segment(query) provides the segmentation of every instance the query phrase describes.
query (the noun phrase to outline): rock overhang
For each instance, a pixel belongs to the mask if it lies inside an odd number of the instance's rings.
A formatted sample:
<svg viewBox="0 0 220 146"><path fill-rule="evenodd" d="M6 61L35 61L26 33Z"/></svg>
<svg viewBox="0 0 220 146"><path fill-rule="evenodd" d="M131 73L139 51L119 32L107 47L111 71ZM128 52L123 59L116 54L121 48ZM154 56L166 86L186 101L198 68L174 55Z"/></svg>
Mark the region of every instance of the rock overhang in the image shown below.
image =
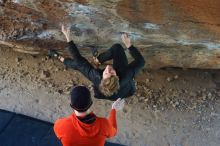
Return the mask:
<svg viewBox="0 0 220 146"><path fill-rule="evenodd" d="M169 1L149 0L122 0L106 1L86 0L82 1L58 0L37 0L15 0L9 1L5 0L0 2L1 6L0 15L0 34L1 44L7 45L15 49L26 53L45 54L48 48L61 49L66 46L64 37L60 31L60 27L62 23L70 25L73 39L80 47L85 48L90 45L96 45L101 51L109 48L112 44L120 42L120 34L123 32L128 32L132 39L134 45L140 48L150 68L157 68L169 66L189 68L209 68L220 69L220 64L218 61L220 54L220 42L219 38L220 34L220 3L216 0L205 1L199 0L189 0L183 1L173 0ZM85 49L85 55L89 55L91 50Z"/></svg>

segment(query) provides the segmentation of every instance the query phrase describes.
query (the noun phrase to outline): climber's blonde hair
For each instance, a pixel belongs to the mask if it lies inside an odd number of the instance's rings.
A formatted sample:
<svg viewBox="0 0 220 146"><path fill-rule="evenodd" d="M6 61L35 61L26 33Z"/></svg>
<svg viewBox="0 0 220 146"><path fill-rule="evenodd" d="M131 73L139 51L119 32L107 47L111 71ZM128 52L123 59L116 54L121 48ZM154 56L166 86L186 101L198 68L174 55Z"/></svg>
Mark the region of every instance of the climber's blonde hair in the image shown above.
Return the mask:
<svg viewBox="0 0 220 146"><path fill-rule="evenodd" d="M118 76L114 75L111 76L111 77L104 79L102 79L100 84L99 87L100 90L102 94L104 94L106 96L110 96L117 92L118 91L120 87L119 83L119 79Z"/></svg>

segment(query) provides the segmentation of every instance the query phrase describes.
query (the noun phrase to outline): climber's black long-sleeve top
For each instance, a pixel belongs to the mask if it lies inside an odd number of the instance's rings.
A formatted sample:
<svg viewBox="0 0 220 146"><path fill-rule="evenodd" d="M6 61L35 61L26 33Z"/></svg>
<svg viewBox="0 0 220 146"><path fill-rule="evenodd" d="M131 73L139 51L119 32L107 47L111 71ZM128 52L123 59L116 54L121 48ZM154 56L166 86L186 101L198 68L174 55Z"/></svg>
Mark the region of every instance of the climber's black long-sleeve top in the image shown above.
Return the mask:
<svg viewBox="0 0 220 146"><path fill-rule="evenodd" d="M129 65L125 54L124 49L120 44L115 44L109 49L105 52L99 55L98 58L99 62L102 63L108 60L113 59L113 67L116 71L116 73L119 77L120 88L119 91L111 96L107 97L102 94L99 90L99 85L102 79L102 76L103 70L97 69L92 66L84 57L82 57L73 41L71 41L70 40L68 49L72 56L72 58L67 58L64 60L64 64L68 67L78 70L94 84L94 88L95 98L102 99L115 100L118 98L125 98L130 96L134 94L135 90L135 84L133 79L136 74L140 71L140 69L144 67L145 63L145 61L138 49L133 46L129 47L128 49L131 55L134 59Z"/></svg>

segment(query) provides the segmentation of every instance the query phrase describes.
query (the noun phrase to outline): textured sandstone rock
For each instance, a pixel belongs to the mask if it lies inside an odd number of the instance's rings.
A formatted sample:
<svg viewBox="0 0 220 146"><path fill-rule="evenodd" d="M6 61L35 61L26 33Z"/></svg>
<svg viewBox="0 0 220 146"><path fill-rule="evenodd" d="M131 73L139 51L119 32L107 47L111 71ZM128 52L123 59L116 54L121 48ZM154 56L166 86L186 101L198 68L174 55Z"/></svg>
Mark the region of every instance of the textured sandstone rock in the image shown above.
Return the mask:
<svg viewBox="0 0 220 146"><path fill-rule="evenodd" d="M216 0L211 0L207 1L201 0L134 0L111 0L107 1L89 0L0 0L0 44L7 45L17 51L34 54L45 53L50 48L61 49L61 52L66 45L64 37L60 31L60 27L62 23L70 25L72 30L72 38L80 48L83 48L84 55L90 56L90 52L87 46L94 45L100 50L105 50L114 43L120 42L120 34L123 32L128 32L132 38L135 45L140 48L144 55L147 62L147 67L154 68L168 67L199 68L212 68L219 69L220 65L219 61L220 53L220 1Z"/></svg>

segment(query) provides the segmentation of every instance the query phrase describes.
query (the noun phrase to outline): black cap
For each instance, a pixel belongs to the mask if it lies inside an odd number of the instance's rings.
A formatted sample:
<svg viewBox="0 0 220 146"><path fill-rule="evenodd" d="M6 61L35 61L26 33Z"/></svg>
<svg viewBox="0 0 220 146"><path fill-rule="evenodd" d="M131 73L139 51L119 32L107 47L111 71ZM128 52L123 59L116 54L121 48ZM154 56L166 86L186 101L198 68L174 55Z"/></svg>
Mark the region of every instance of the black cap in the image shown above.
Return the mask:
<svg viewBox="0 0 220 146"><path fill-rule="evenodd" d="M77 86L73 88L71 92L71 102L70 106L74 109L79 112L84 112L88 110L92 104L93 103L91 97L90 91L84 86Z"/></svg>

